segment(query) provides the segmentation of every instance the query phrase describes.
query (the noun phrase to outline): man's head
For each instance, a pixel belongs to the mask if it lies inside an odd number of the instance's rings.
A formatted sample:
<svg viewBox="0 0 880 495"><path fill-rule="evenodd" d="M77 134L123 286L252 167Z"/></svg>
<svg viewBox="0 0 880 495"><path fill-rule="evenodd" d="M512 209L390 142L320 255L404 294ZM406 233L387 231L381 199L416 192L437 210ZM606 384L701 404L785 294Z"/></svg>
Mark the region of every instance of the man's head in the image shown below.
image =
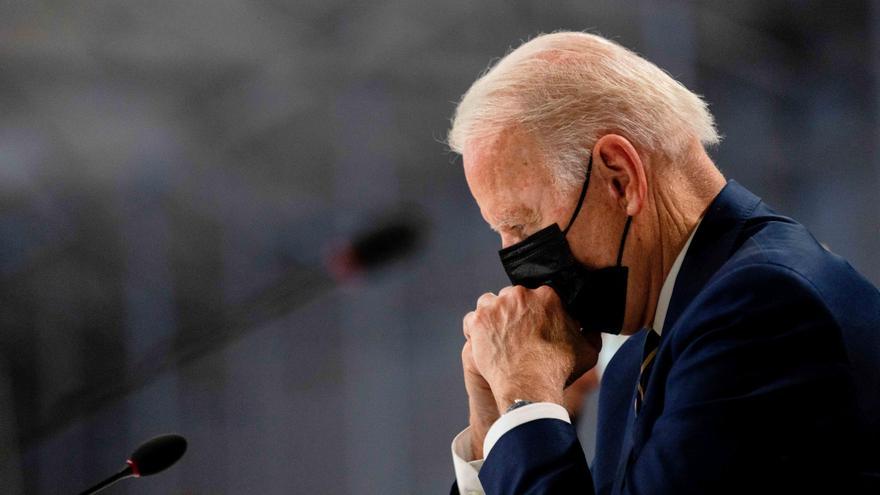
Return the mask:
<svg viewBox="0 0 880 495"><path fill-rule="evenodd" d="M665 243L684 243L668 229L689 229L705 208L705 196L714 197L720 176L702 148L720 141L705 103L659 68L621 46L597 36L583 33L558 33L536 37L507 55L473 84L458 105L449 135L449 147L462 154L468 183L486 221L501 235L502 245L507 247L556 222L563 229L575 208L590 155L593 159L593 172L583 209L566 237L577 260L592 269L614 264L627 215L634 217L627 253L667 258ZM631 331L646 323L646 313L653 292L659 292L663 274L644 259L626 259L633 270L629 299L644 311L628 311L626 329ZM672 260L654 259L654 265L671 265ZM708 184L713 192L699 190Z"/></svg>

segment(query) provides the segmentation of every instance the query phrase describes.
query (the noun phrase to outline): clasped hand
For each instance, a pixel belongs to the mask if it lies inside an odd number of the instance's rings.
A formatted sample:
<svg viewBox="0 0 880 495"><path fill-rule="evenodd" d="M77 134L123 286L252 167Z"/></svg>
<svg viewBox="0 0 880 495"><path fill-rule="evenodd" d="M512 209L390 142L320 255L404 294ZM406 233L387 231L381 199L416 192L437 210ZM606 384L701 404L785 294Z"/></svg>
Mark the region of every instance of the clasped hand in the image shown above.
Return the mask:
<svg viewBox="0 0 880 495"><path fill-rule="evenodd" d="M564 404L564 388L595 365L601 345L600 334L582 334L577 323L564 311L560 299L552 288L543 286L533 290L518 286L503 288L497 296L488 292L478 299L476 309L464 316L463 329L466 340L462 353L465 383L469 398L473 454L478 458L482 456L482 441L488 428L515 399Z"/></svg>

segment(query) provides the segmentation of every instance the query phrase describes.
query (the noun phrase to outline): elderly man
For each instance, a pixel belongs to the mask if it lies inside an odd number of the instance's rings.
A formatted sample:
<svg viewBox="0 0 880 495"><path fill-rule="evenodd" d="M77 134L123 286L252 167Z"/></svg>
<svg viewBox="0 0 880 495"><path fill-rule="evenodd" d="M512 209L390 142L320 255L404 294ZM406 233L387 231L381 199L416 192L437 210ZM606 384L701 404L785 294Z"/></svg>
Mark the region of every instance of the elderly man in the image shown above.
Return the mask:
<svg viewBox="0 0 880 495"><path fill-rule="evenodd" d="M703 148L720 141L705 102L651 63L601 37L580 33L558 33L537 37L507 55L470 87L458 106L448 140L452 149L462 154L467 182L484 218L502 239L501 260L513 286L479 297L475 310L464 317L463 369L470 410L470 426L452 441L457 483L452 492L497 494L570 493L629 494L880 493L880 292L845 261L824 249L801 225L775 212L743 187L723 177ZM601 332L632 334L607 367L601 387L595 462L589 468L564 405L566 387L596 364Z"/></svg>

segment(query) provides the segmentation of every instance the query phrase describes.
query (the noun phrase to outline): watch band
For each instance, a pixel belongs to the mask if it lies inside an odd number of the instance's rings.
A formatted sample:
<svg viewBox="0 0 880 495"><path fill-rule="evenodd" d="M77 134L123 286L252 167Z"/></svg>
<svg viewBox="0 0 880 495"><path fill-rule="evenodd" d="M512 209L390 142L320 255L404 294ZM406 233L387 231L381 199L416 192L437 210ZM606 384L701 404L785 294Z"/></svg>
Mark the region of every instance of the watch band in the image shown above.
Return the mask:
<svg viewBox="0 0 880 495"><path fill-rule="evenodd" d="M513 403L506 409L505 414L519 408L534 403L531 401L521 399L517 399L513 401Z"/></svg>

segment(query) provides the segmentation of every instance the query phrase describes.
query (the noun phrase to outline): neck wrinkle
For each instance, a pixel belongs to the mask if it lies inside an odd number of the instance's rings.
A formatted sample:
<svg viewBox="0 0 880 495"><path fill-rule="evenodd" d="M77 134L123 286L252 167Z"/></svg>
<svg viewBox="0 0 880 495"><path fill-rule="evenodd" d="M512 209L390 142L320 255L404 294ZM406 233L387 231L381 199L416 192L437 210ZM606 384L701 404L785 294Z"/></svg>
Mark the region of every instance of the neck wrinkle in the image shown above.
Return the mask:
<svg viewBox="0 0 880 495"><path fill-rule="evenodd" d="M676 259L712 202L726 184L726 180L707 154L698 140L694 140L688 152L678 160L657 163L661 172L652 172L654 205L656 209L657 241L659 245L659 253L654 253L660 264L655 270L652 262L648 267L651 272L648 311L643 318L646 322L646 327L653 328L655 315L664 282L671 271Z"/></svg>
<svg viewBox="0 0 880 495"><path fill-rule="evenodd" d="M652 328L656 323L654 319L663 286L669 274L678 255L684 247L692 231L698 224L703 212L709 203L702 207L696 206L701 203L700 199L691 194L684 188L677 190L673 187L655 188L656 194L655 198L657 229L659 252L655 254L660 262L652 265L657 267L651 270L650 290L643 327Z"/></svg>

